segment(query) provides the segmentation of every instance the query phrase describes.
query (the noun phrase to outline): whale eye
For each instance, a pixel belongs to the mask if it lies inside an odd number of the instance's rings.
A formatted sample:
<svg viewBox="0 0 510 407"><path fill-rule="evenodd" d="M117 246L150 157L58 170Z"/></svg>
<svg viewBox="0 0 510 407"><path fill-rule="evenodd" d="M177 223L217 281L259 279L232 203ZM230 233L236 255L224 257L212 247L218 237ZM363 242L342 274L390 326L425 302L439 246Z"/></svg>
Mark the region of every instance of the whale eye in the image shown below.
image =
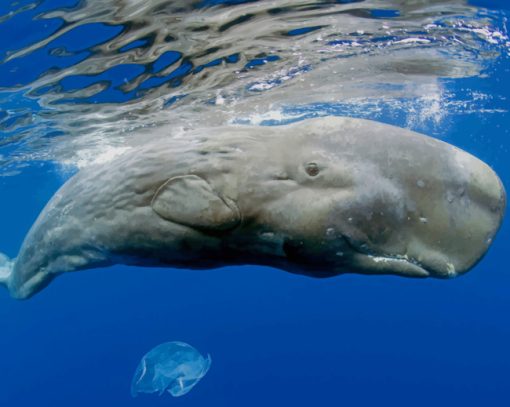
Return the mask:
<svg viewBox="0 0 510 407"><path fill-rule="evenodd" d="M305 170L308 175L312 177L314 177L318 175L320 171L320 170L317 164L313 162L309 163L308 162L305 166Z"/></svg>

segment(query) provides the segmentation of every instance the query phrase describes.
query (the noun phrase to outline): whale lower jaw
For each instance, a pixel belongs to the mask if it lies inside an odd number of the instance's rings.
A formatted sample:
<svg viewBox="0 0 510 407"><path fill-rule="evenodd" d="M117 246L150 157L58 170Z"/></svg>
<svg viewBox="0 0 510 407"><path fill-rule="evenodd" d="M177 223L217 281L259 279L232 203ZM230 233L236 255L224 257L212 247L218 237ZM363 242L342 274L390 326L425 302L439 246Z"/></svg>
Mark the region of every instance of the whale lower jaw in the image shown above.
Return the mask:
<svg viewBox="0 0 510 407"><path fill-rule="evenodd" d="M356 241L345 235L343 237L344 241L351 250L351 254L350 263L357 273L364 274L388 274L408 277L423 278L430 277L442 279L447 279L455 277L461 274L455 267L453 263L447 261L444 257L440 261L429 259L429 265L412 257L407 254L390 254L369 249L367 245Z"/></svg>
<svg viewBox="0 0 510 407"><path fill-rule="evenodd" d="M423 278L431 276L431 272L420 265L400 257L392 257L378 256L356 252L352 258L352 263L358 272L365 274L394 274L403 276Z"/></svg>
<svg viewBox="0 0 510 407"><path fill-rule="evenodd" d="M393 256L383 256L368 254L357 251L353 254L352 263L357 271L363 274L393 274L402 276L422 278L431 277L442 279L454 278L460 274L451 263L447 263L441 270L431 269L413 259L401 255Z"/></svg>

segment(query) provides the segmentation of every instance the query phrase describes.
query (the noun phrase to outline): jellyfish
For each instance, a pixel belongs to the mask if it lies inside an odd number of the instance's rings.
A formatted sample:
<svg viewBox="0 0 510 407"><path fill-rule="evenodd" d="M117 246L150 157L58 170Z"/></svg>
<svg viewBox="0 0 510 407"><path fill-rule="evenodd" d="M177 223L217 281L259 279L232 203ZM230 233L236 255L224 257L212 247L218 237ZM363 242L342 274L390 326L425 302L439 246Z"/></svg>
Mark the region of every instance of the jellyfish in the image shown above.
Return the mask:
<svg viewBox="0 0 510 407"><path fill-rule="evenodd" d="M210 354L205 358L194 348L188 344L182 342L174 341L160 344L147 353L140 362L135 372L131 386L131 393L134 398L139 393L153 393L158 392L160 396L167 390L172 396L177 397L185 395L202 379L210 368L211 360Z"/></svg>

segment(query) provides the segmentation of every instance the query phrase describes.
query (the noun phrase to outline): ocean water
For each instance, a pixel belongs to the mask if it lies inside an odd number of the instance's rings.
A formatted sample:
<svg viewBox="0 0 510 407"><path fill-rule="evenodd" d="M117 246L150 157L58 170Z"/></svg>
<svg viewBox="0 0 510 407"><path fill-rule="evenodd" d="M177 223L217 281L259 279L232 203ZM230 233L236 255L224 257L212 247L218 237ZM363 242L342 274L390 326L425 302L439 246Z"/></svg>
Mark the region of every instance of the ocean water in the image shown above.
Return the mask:
<svg viewBox="0 0 510 407"><path fill-rule="evenodd" d="M266 126L331 115L367 118L419 131L461 147L491 165L507 187L510 183L510 40L508 34L509 3L504 0L356 0L322 1L6 0L0 6L0 251L14 258L28 230L48 200L72 174L96 162L104 162L124 152L129 141L150 128L171 128L169 137L186 138L186 131L230 123ZM510 356L510 274L507 257L510 238L510 226L506 220L486 257L469 273L456 279L444 280L348 275L326 279L313 279L258 265L199 271L118 266L63 275L30 300L16 301L0 290L0 406L302 406L509 406ZM142 356L159 343L183 340L213 358L209 372L188 395L174 399L169 394L130 396L131 379Z"/></svg>

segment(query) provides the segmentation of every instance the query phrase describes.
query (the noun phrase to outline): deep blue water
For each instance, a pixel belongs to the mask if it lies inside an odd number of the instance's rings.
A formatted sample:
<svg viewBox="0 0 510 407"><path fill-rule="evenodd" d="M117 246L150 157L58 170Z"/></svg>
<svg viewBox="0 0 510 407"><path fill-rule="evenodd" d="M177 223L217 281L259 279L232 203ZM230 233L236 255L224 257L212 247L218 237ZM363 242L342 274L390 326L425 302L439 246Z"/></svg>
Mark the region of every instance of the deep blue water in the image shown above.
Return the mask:
<svg viewBox="0 0 510 407"><path fill-rule="evenodd" d="M120 266L61 276L34 298L22 302L11 299L5 290L0 291L0 406L12 407L39 406L297 406L510 406L510 322L510 273L508 263L510 225L507 219L485 258L469 274L453 280L416 280L400 278L349 275L321 280L289 274L275 269L249 266L203 271L135 268ZM433 134L480 157L494 168L508 188L510 184L510 100L510 56L502 55L484 69L485 75L441 80L453 101L462 99L467 88L505 97L485 100L482 109L501 109L500 113L465 114L460 111L452 112L438 128L419 123L415 129ZM42 208L68 176L58 165L48 161L26 161L17 175L0 177L0 250L15 258L23 238ZM157 344L174 340L186 341L213 359L207 376L188 395L174 400L171 396L143 395L132 399L128 387L140 357ZM19 49L47 36L58 24L28 33L24 28L34 16L20 14L19 22L0 23L0 59L10 40L19 42ZM16 78L9 76L7 63L0 65L0 87L10 82L30 83L51 57L41 49L40 54L29 54L20 63ZM86 41L94 42L93 34L102 35L97 26L63 40L75 49L75 58L87 58ZM34 111L28 99L9 98L11 106L0 105L0 110ZM472 4L499 10L509 7L504 1L473 1ZM390 109L377 119L395 123L399 116ZM76 78L60 86L88 86ZM118 92L114 104L134 95ZM16 147L2 145L6 155ZM113 71L109 80L123 80ZM72 58L63 63L72 65L78 61ZM12 134L4 123L4 135ZM159 70L157 63L146 69ZM76 1L60 2L74 6Z"/></svg>

